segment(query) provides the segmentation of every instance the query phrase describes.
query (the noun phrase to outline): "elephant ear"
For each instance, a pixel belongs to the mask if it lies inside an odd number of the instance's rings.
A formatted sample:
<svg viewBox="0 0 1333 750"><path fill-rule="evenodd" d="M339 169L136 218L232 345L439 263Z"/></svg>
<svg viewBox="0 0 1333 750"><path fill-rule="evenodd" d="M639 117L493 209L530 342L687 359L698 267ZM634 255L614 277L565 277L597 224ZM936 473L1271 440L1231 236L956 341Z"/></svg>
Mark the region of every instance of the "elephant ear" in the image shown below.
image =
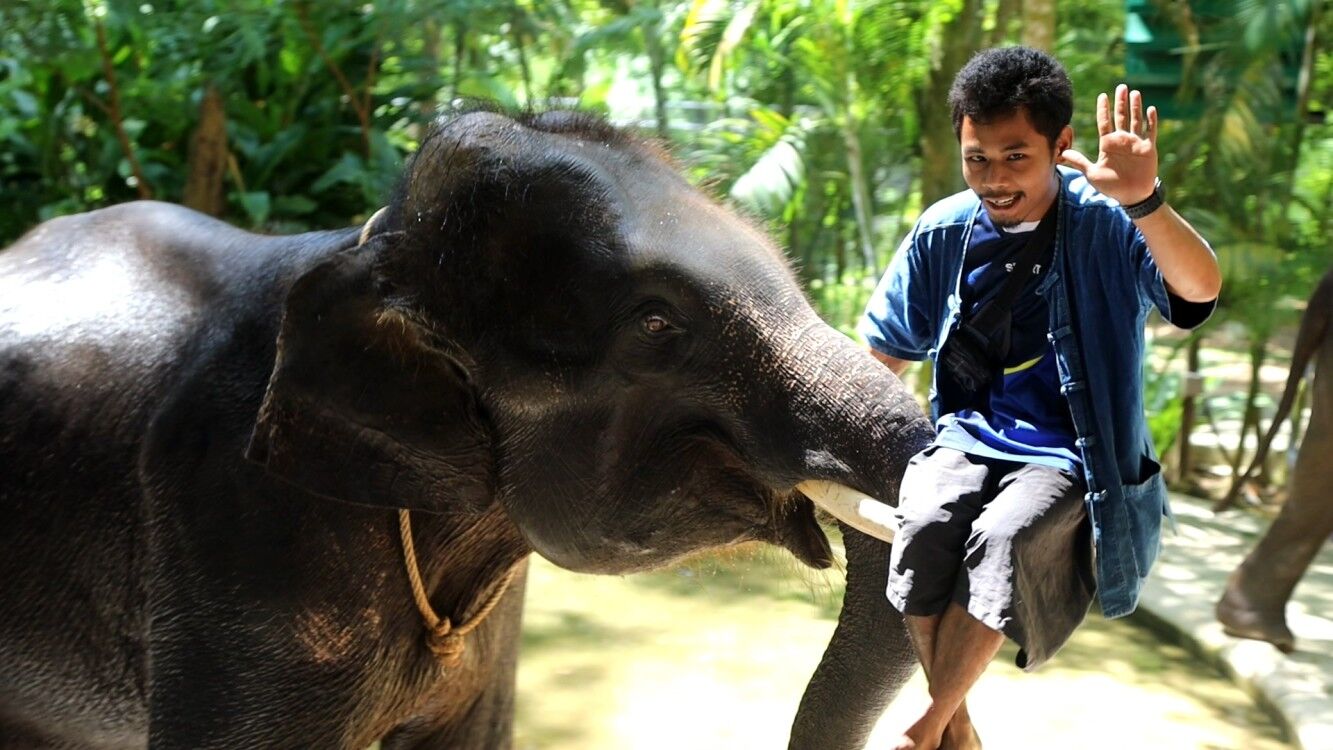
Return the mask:
<svg viewBox="0 0 1333 750"><path fill-rule="evenodd" d="M273 475L314 494L356 504L437 512L481 512L491 501L494 487L490 430L465 368L427 328L415 321L409 313L385 304L389 296L376 276L376 257L398 237L382 233L354 250L325 261L297 280L288 295L278 340L275 364L246 455Z"/></svg>

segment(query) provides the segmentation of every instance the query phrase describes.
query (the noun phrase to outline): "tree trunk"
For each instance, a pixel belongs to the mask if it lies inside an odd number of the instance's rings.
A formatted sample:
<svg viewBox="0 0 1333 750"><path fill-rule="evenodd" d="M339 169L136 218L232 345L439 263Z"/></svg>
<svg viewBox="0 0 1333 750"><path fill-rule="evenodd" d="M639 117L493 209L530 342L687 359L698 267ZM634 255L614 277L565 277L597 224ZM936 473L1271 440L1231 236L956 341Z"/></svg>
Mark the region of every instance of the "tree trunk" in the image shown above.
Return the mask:
<svg viewBox="0 0 1333 750"><path fill-rule="evenodd" d="M1274 455L1271 460L1279 466L1278 476L1275 481L1281 481L1290 482L1290 467L1295 461L1298 449L1303 440L1304 413L1309 392L1309 388L1301 388L1297 394L1288 420L1289 430L1289 437L1287 450L1280 455Z"/></svg>
<svg viewBox="0 0 1333 750"><path fill-rule="evenodd" d="M1176 475L1177 481L1188 483L1192 468L1191 438L1196 420L1196 397L1193 384L1201 365L1200 356L1202 337L1197 335L1190 342L1187 348L1187 356L1185 390L1182 400L1181 421L1177 447L1178 455Z"/></svg>
<svg viewBox="0 0 1333 750"><path fill-rule="evenodd" d="M150 199L154 197L152 188L145 177L134 144L130 139L124 124L125 119L121 102L120 87L104 24L99 20L95 20L94 25L99 55L101 60L104 78L107 85L107 100L105 104L99 104L108 117L119 144L132 173L134 186L140 199Z"/></svg>
<svg viewBox="0 0 1333 750"><path fill-rule="evenodd" d="M1257 401L1261 388L1260 375L1266 357L1267 337L1253 342L1250 351L1250 380L1246 396L1246 400L1240 432L1240 439L1232 468L1233 477L1239 474L1243 460L1243 442L1247 434L1253 429L1257 440L1261 437Z"/></svg>
<svg viewBox="0 0 1333 750"><path fill-rule="evenodd" d="M1025 46L1049 52L1054 50L1056 26L1056 0L1023 0L1022 42Z"/></svg>
<svg viewBox="0 0 1333 750"><path fill-rule="evenodd" d="M669 121L666 107L668 96L662 81L665 69L665 53L662 48L660 39L661 25L660 21L651 25L642 26L641 31L650 63L657 133L664 140L669 139Z"/></svg>
<svg viewBox="0 0 1333 750"><path fill-rule="evenodd" d="M464 66L466 61L467 41L469 29L465 21L459 20L455 25L455 34L454 65L450 97L451 101L458 98L464 75Z"/></svg>
<svg viewBox="0 0 1333 750"><path fill-rule="evenodd" d="M918 119L921 129L919 140L922 161L921 170L922 205L928 205L961 189L963 185L960 171L958 149L947 101L947 93L957 72L978 48L981 40L981 23L983 4L981 0L965 0L959 13L945 24L940 34L940 48L936 50L933 64L917 100Z"/></svg>
<svg viewBox="0 0 1333 750"><path fill-rule="evenodd" d="M805 256L808 269L807 279L824 278L827 264L827 252L824 244L829 234L831 225L835 257L840 251L838 247L842 241L841 232L841 220L842 208L840 192L835 191L829 199L830 202L821 206L821 211L813 234L805 244ZM817 195L823 196L828 194L822 185Z"/></svg>
<svg viewBox="0 0 1333 750"><path fill-rule="evenodd" d="M1262 438L1259 429L1258 411L1256 402L1260 389L1260 372L1266 356L1267 337L1253 341L1250 348L1250 378L1236 450L1230 465L1233 485L1242 479L1241 474L1244 461L1244 437L1253 429L1256 435L1256 444L1257 448ZM1229 496L1216 502L1213 507L1215 513L1229 508L1234 498Z"/></svg>
<svg viewBox="0 0 1333 750"><path fill-rule="evenodd" d="M986 37L985 46L990 47L998 46L1008 39L1009 29L1015 20L1021 21L1023 4L1022 0L999 0L996 10L994 26L991 31Z"/></svg>
<svg viewBox="0 0 1333 750"><path fill-rule="evenodd" d="M785 65L781 77L782 84L780 90L779 111L785 119L790 120L793 115L798 84L793 66Z"/></svg>
<svg viewBox="0 0 1333 750"><path fill-rule="evenodd" d="M198 123L191 137L188 157L187 178L182 201L185 206L219 218L225 209L223 190L228 155L225 111L222 99L216 88L210 84L206 89L200 106Z"/></svg>
<svg viewBox="0 0 1333 750"><path fill-rule="evenodd" d="M1311 4L1309 21L1305 33L1305 41L1296 93L1297 101L1296 119L1293 128L1291 156L1292 160L1291 166L1287 171L1287 186L1286 195L1290 196L1298 169L1306 125L1306 114L1314 72L1315 61L1318 51L1318 37L1316 33L1320 23L1321 10L1323 3L1315 2Z"/></svg>
<svg viewBox="0 0 1333 750"><path fill-rule="evenodd" d="M808 279L808 270L807 263L804 262L805 252L800 240L798 229L801 222L793 220L787 223L787 253L788 257L801 260L799 267L799 271L804 279Z"/></svg>
<svg viewBox="0 0 1333 750"><path fill-rule="evenodd" d="M844 231L840 231L837 237L834 275L831 281L835 284L840 282L846 269L846 247L847 239Z"/></svg>
<svg viewBox="0 0 1333 750"><path fill-rule="evenodd" d="M532 91L530 67L528 61L522 29L522 16L519 8L515 5L511 19L511 27L518 58L525 101L530 107L532 99Z"/></svg>
<svg viewBox="0 0 1333 750"><path fill-rule="evenodd" d="M423 37L423 57L426 63L421 76L431 93L421 99L417 106L423 122L412 125L413 136L418 142L425 136L426 128L422 123L429 123L435 116L439 103L438 97L441 80L441 53L442 31L439 22L431 17L424 20Z"/></svg>
<svg viewBox="0 0 1333 750"><path fill-rule="evenodd" d="M843 114L843 124L842 131L849 173L850 189L857 232L858 245L863 266L866 272L874 272L877 268L873 239L873 198L865 170L857 121L849 108Z"/></svg>

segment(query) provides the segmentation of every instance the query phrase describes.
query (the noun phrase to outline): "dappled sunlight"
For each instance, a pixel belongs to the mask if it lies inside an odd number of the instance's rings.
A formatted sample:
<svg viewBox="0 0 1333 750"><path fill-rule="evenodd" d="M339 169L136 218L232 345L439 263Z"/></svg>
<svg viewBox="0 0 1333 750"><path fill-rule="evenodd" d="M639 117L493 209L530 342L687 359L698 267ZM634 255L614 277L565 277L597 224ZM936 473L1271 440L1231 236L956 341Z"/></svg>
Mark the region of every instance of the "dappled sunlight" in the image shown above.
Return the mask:
<svg viewBox="0 0 1333 750"><path fill-rule="evenodd" d="M1220 598L1227 578L1267 529L1270 521L1237 511L1214 515L1203 501L1173 495L1173 507L1183 532L1166 537L1163 553L1145 590L1145 601L1151 602L1155 617L1171 622L1203 657L1219 665L1277 705L1298 732L1304 748L1333 747L1333 622L1328 619L1333 610L1333 548L1326 547L1306 572L1287 608L1287 622L1296 638L1296 653L1284 656L1268 643L1229 637L1214 618L1213 605Z"/></svg>
<svg viewBox="0 0 1333 750"><path fill-rule="evenodd" d="M679 569L623 578L576 575L533 560L520 670L515 746L520 750L569 750L687 748L694 750L784 747L803 690L836 624L842 578L801 569L783 552L756 552L697 560ZM1245 694L1178 646L1162 644L1152 632L1121 621L1109 622L1093 615L1058 657L1034 674L1022 674L1013 664L1014 648L1007 647L973 693L972 714L988 747L1171 748L1278 750L1285 747L1279 731ZM927 698L924 678L918 673L879 722L868 748L888 748ZM1133 720L1106 722L1108 709Z"/></svg>
<svg viewBox="0 0 1333 750"><path fill-rule="evenodd" d="M1070 642L1053 660L1034 673L1024 674L1013 664L1016 648L1007 646L973 691L968 706L985 744L996 748L1041 747L1116 748L1238 748L1270 750L1287 747L1278 730L1244 693L1193 659L1184 649L1160 643L1152 632L1120 621L1109 622L1093 614ZM919 675L884 717L872 738L869 748L892 747L890 740L925 704L925 681ZM1133 720L1107 722L1110 713Z"/></svg>
<svg viewBox="0 0 1333 750"><path fill-rule="evenodd" d="M532 564L520 673L516 748L783 747L805 678L812 672L833 629L837 609L816 602L832 598L815 573L811 582L800 581L789 564L746 557L729 561L703 559L680 569L625 578L585 576L562 571L539 559ZM577 632L587 626L597 634L589 639Z"/></svg>

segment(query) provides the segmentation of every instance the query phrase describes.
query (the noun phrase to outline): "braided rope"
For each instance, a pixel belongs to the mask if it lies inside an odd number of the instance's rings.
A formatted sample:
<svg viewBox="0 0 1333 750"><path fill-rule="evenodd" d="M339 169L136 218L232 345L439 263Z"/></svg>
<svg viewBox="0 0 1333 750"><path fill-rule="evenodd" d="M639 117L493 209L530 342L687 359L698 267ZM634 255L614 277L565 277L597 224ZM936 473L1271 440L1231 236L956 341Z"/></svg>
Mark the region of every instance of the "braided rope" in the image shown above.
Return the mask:
<svg viewBox="0 0 1333 750"><path fill-rule="evenodd" d="M512 581L517 569L517 564L511 566L475 615L462 625L455 628L448 617L440 618L429 602L420 573L413 540L409 509L398 509L399 526L406 570L409 578L415 603L427 627L426 644L444 667L449 668L457 667L460 662L465 645L463 639L485 619L498 603Z"/></svg>
<svg viewBox="0 0 1333 750"><path fill-rule="evenodd" d="M463 639L485 619L498 603L512 581L518 567L517 563L511 566L477 613L467 623L455 628L448 617L441 618L437 615L428 599L420 573L411 528L410 513L409 509L398 509L399 525L405 565L416 605L427 627L426 644L444 667L449 668L457 667L460 662L465 645ZM373 226L388 208L383 206L373 214L363 227L358 240L358 247L366 242L373 230Z"/></svg>

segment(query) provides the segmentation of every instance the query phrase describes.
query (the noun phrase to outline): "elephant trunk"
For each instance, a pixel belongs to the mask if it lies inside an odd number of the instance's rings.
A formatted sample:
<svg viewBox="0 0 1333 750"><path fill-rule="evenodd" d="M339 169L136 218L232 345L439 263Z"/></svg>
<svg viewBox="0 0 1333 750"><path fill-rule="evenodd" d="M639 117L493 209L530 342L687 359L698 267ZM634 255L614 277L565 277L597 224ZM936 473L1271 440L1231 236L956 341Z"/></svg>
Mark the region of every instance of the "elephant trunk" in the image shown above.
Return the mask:
<svg viewBox="0 0 1333 750"><path fill-rule="evenodd" d="M917 661L901 616L884 598L891 546L882 538L891 536L891 511L871 498L897 505L899 485L909 459L932 441L935 432L913 396L891 372L859 346L825 325L805 327L798 346L790 348L786 366L800 368L791 381L813 384L788 411L797 422L790 426L805 454L806 480L797 486L838 517L842 527L847 564L846 592L836 630L816 671L808 685L792 727L790 748L861 748L887 705L916 669ZM842 492L829 482L855 489L871 497Z"/></svg>
<svg viewBox="0 0 1333 750"><path fill-rule="evenodd" d="M863 747L882 712L916 670L917 660L901 616L884 597L890 545L842 524L847 562L847 581L844 601L835 632L803 696L791 730L789 747L793 750L855 750Z"/></svg>

